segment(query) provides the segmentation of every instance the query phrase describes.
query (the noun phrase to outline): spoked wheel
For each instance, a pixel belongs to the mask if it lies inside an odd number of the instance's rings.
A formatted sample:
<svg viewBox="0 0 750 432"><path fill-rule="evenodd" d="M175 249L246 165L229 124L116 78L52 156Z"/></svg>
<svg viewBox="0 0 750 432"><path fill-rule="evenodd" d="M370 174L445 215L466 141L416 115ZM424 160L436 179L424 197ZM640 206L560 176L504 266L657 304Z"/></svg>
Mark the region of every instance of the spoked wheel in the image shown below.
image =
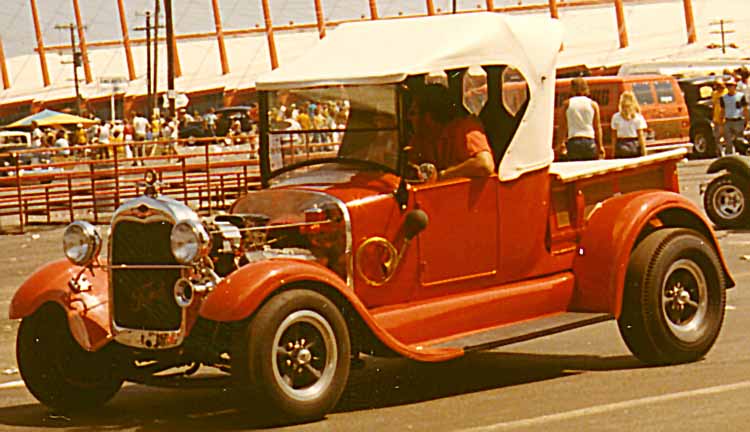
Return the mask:
<svg viewBox="0 0 750 432"><path fill-rule="evenodd" d="M670 229L658 230L649 235L635 248L629 264L621 314L618 324L622 337L633 354L646 364L661 364L686 362L698 360L706 354L715 342L723 322L725 302L725 281L718 256L711 243L698 233L688 229Z"/></svg>
<svg viewBox="0 0 750 432"><path fill-rule="evenodd" d="M20 373L29 391L41 402L55 411L66 412L92 411L111 399L121 387L123 380L119 375L115 356L106 347L96 352L90 352L82 349L70 333L66 316L59 307L47 304L32 315L23 319L18 331L17 344L17 360Z"/></svg>
<svg viewBox="0 0 750 432"><path fill-rule="evenodd" d="M271 298L248 323L244 331L238 334L234 344L232 369L237 389L243 398L240 402L247 407L259 407L275 416L294 421L314 420L322 417L334 407L345 387L348 378L350 363L350 342L346 322L335 304L317 292L306 290L290 290Z"/></svg>
<svg viewBox="0 0 750 432"><path fill-rule="evenodd" d="M736 228L741 227L747 224L750 217L749 204L747 200L748 187L748 183L744 178L734 174L726 174L711 181L706 190L704 197L704 207L708 216L715 225L720 228Z"/></svg>

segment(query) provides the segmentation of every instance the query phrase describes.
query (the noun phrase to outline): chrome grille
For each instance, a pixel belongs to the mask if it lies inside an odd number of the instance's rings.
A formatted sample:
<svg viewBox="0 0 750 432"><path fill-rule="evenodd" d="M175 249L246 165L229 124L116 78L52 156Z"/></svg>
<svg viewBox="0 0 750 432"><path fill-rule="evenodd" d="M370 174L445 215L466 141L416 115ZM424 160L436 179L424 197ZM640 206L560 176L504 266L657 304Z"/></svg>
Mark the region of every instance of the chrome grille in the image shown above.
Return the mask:
<svg viewBox="0 0 750 432"><path fill-rule="evenodd" d="M115 324L121 328L164 331L180 329L181 323L182 311L173 299L173 287L180 275L180 269L145 269L139 268L113 269L111 274L113 310ZM177 265L171 252L170 239L172 224L165 221L145 223L129 220L125 220L116 223L113 228L110 262L113 266L122 265Z"/></svg>

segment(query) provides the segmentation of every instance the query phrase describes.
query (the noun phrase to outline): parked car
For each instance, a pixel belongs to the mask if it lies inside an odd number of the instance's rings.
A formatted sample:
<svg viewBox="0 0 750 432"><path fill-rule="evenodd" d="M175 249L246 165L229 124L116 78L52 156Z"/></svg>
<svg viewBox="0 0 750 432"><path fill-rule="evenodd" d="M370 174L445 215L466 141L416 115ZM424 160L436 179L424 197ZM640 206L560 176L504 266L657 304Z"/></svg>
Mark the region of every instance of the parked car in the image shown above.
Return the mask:
<svg viewBox="0 0 750 432"><path fill-rule="evenodd" d="M319 419L335 407L347 383L351 365L363 354L434 362L614 319L626 344L643 363L660 365L696 361L713 346L724 320L725 289L734 286L708 219L688 199L678 194L676 165L685 155L684 148L626 160L555 163L549 141L552 133L555 86L555 62L563 36L560 23L549 18L477 13L343 24L296 61L258 78L261 188L235 201L228 213L202 217L195 210L160 193L155 172L148 173L145 194L118 207L110 222L107 257L99 257L102 240L95 226L80 220L67 227L62 242L67 259L46 264L24 282L12 299L9 317L21 320L17 338L17 361L28 390L40 401L58 411L93 410L111 398L126 380L147 384L186 383L200 365L215 369L238 393L237 403L286 422ZM407 112L413 88L424 84L426 71L450 71L450 94L461 98L464 73L470 65L486 71L487 95L480 115L498 165L489 177L436 180L426 174L436 169L428 163L416 171L407 163L409 135ZM278 129L266 115L292 93L305 100L344 101L349 110L345 128L317 132L341 134L338 152L297 153L285 137L298 132ZM520 82L527 88L509 100L504 91ZM441 56L426 48L439 39Z"/></svg>
<svg viewBox="0 0 750 432"><path fill-rule="evenodd" d="M678 80L679 85L682 90L688 110L690 118L690 138L693 145L693 149L692 156L699 158L714 157L717 153L717 149L713 131L713 105L712 98L713 86L720 77L716 76L705 76L701 77L685 78Z"/></svg>
<svg viewBox="0 0 750 432"><path fill-rule="evenodd" d="M47 166L52 162L52 152L30 151L34 148L31 145L31 133L24 131L18 131L8 130L6 131L0 131L0 183L6 183L16 176L17 171L20 176L24 176L40 174L51 174L61 172L61 168ZM51 182L52 178L43 178L39 181L46 182Z"/></svg>
<svg viewBox="0 0 750 432"><path fill-rule="evenodd" d="M647 122L646 139L647 153L667 150L681 147L690 148L690 119L687 107L678 83L673 77L665 75L633 75L629 76L606 76L584 77L590 89L592 99L596 100L599 104L605 151L608 158L614 157L614 150L611 140L611 117L619 111L619 98L623 91L632 91L639 103L643 115ZM570 84L573 79L558 79L556 87L555 110L555 129L554 142L559 144L561 137L567 132L558 130L563 113L563 104L571 95Z"/></svg>
<svg viewBox="0 0 750 432"><path fill-rule="evenodd" d="M212 136L226 136L232 123L236 119L240 120L242 131L247 132L251 131L253 125L248 113L252 107L246 106L234 106L232 107L219 108L214 111L217 116L215 134L213 135L210 131L206 129L203 121L198 121L190 122L186 125L180 128L178 133L179 137L188 139L195 138L203 138Z"/></svg>

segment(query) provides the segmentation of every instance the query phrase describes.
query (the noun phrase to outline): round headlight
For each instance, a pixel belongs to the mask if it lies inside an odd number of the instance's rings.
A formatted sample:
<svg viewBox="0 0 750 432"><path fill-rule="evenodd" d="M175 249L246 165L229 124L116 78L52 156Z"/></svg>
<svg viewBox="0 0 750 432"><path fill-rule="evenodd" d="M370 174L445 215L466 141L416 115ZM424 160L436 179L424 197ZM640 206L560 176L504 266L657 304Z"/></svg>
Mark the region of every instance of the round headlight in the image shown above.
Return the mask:
<svg viewBox="0 0 750 432"><path fill-rule="evenodd" d="M173 228L170 235L172 253L177 261L182 264L191 264L201 257L207 255L210 250L210 238L205 228L200 223L193 221L184 221L176 224Z"/></svg>
<svg viewBox="0 0 750 432"><path fill-rule="evenodd" d="M81 266L89 264L93 259L97 257L100 251L102 242L99 234L96 228L90 223L81 221L77 221L70 224L66 229L63 236L63 247L65 255L72 263Z"/></svg>

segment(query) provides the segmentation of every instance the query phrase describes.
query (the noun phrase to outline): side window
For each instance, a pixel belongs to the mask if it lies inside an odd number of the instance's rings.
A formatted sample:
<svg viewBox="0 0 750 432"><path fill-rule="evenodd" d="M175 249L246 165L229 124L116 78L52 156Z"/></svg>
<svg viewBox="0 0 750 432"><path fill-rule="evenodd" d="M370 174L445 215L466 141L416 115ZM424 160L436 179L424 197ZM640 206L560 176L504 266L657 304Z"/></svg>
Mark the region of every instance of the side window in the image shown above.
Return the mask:
<svg viewBox="0 0 750 432"><path fill-rule="evenodd" d="M512 116L516 116L520 110L525 104L529 97L528 90L528 86L522 74L516 69L512 67L506 67L503 71L501 79L502 93L502 101L505 108Z"/></svg>
<svg viewBox="0 0 750 432"><path fill-rule="evenodd" d="M462 102L465 108L472 114L478 116L486 103L488 98L487 93L487 73L480 67L470 67L463 76L463 98Z"/></svg>
<svg viewBox="0 0 750 432"><path fill-rule="evenodd" d="M670 104L675 101L675 97L673 87L671 83L667 81L658 81L654 83L654 84L659 104Z"/></svg>
<svg viewBox="0 0 750 432"><path fill-rule="evenodd" d="M601 106L605 106L609 105L610 95L610 90L606 88L604 89L591 89L591 98L597 102Z"/></svg>
<svg viewBox="0 0 750 432"><path fill-rule="evenodd" d="M646 105L653 104L655 101L652 93L650 83L633 83L632 86L633 93L635 94L637 100L640 105Z"/></svg>

